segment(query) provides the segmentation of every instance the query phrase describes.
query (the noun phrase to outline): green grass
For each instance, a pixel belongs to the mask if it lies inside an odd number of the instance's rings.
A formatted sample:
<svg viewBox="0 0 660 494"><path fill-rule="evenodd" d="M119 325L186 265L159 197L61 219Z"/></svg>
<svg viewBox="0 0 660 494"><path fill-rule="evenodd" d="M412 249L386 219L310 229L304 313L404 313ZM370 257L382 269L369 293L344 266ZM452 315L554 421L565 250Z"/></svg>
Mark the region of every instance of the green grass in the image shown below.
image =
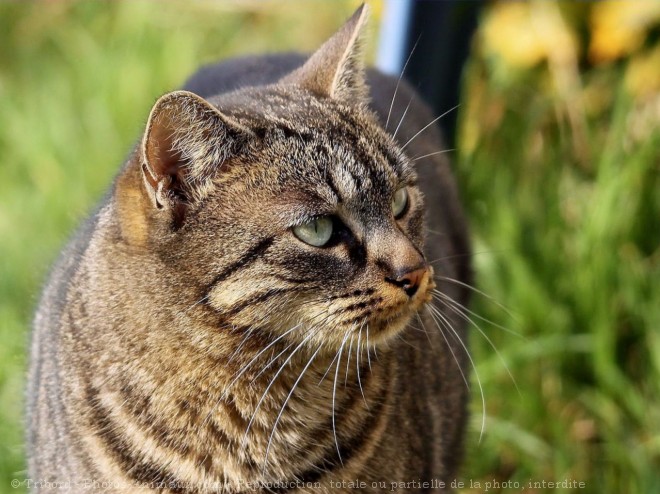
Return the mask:
<svg viewBox="0 0 660 494"><path fill-rule="evenodd" d="M482 488L464 492L484 492L485 481L582 480L588 485L581 492L660 492L660 468L660 133L657 122L644 123L644 136L633 130L642 108L622 90L622 67L607 68L605 75L611 95L608 105L597 115L578 115L586 131L579 141L563 115L561 95L539 90L545 83L541 72L501 85L490 74L489 62L475 56L466 83L466 100L461 107L464 130L477 118L480 130L478 139L459 151L457 169L475 240L477 286L509 309L513 317L479 294L472 309L517 335L475 319L499 350L518 386L517 390L498 356L476 329L470 341L487 402L486 432L478 444L481 403L475 387L464 481L482 481ZM144 124L151 105L160 94L177 87L202 63L238 54L291 49L310 50L319 45L351 11L356 2L341 2L192 3L96 2L0 3L0 270L0 492L15 492L9 480L25 477L22 414L29 324L42 280L65 239L103 193ZM496 125L475 112L492 110L499 116Z"/></svg>
<svg viewBox="0 0 660 494"><path fill-rule="evenodd" d="M632 131L651 101L636 102L622 89L621 68L612 68L609 105L596 115L578 114L587 132L582 143L565 120L555 115L568 112L556 91L542 91L545 73L533 73L517 83L499 86L491 75L489 61L475 60L467 76L469 93L482 100L475 112L499 109L497 125L482 127L478 144L459 159L459 176L475 234L477 285L515 313L509 317L485 298L476 296L475 311L519 333L516 337L486 324L482 325L501 352L518 384L519 394L492 348L477 334L473 334L473 347L488 403L487 433L483 444L471 448L468 477L519 481L576 479L585 481L587 492L615 492L648 493L660 491L660 192L660 130L658 122L647 122L642 137ZM581 83L587 86L600 74L596 70L584 72ZM480 407L474 404L475 424Z"/></svg>

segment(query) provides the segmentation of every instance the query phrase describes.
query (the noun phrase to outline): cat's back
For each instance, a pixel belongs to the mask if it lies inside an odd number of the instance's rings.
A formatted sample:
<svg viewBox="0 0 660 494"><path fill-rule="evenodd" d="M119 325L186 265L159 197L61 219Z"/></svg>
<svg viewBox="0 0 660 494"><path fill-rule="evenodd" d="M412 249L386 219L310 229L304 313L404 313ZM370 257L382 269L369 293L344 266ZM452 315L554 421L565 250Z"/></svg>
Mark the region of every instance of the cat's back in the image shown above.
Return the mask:
<svg viewBox="0 0 660 494"><path fill-rule="evenodd" d="M37 479L49 479L48 472L52 464L59 464L72 478L79 466L62 460L74 458L70 451L73 445L61 439L70 429L65 406L62 369L62 360L68 358L61 344L65 314L71 309L70 294L90 241L97 227L98 209L81 225L60 254L52 268L42 293L34 319L30 345L31 359L28 377L27 400L27 441L28 457L30 461L29 470ZM38 448L40 455L33 454Z"/></svg>

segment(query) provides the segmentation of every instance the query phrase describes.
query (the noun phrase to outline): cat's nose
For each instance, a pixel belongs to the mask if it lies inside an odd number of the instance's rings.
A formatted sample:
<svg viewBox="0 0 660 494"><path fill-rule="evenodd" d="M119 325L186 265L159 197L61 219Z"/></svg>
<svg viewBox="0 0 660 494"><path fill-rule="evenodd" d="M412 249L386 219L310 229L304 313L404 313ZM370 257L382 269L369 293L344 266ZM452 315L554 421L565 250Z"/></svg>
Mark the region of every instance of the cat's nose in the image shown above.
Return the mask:
<svg viewBox="0 0 660 494"><path fill-rule="evenodd" d="M386 281L402 288L409 297L413 297L417 291L428 269L427 265L419 268L409 269L402 270L390 277L385 277Z"/></svg>

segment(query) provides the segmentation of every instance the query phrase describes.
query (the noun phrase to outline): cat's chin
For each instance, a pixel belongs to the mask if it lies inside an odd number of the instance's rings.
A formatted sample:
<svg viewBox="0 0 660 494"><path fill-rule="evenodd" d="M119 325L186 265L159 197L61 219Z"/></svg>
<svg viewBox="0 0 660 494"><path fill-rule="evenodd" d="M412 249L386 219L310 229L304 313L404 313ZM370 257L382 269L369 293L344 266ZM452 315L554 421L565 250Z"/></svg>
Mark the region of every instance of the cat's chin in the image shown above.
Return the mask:
<svg viewBox="0 0 660 494"><path fill-rule="evenodd" d="M373 329L370 335L374 344L378 344L386 341L392 338L404 330L412 318L415 312L411 310L407 310L383 320L374 321L371 326Z"/></svg>
<svg viewBox="0 0 660 494"><path fill-rule="evenodd" d="M369 325L371 329L370 336L374 344L378 344L386 341L394 337L398 334L405 330L408 325L415 314L422 310L427 301L426 299L417 304L412 304L402 310L398 311L383 318L372 320Z"/></svg>

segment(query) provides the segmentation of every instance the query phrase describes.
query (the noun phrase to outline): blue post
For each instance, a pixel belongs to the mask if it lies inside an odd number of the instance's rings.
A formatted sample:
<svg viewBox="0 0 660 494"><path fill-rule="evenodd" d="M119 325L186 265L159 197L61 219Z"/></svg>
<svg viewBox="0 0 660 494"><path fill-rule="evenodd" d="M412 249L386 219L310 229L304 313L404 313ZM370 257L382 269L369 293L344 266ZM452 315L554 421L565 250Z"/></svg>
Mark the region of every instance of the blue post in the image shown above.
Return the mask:
<svg viewBox="0 0 660 494"><path fill-rule="evenodd" d="M395 75L400 74L407 59L416 44L415 50L408 63L404 76L418 91L438 116L458 104L463 66L469 54L472 36L477 26L478 14L484 2L480 0L465 1L457 0L386 0L380 38L377 65L384 72ZM458 111L453 111L438 121L448 145L453 146L456 133L456 121Z"/></svg>

